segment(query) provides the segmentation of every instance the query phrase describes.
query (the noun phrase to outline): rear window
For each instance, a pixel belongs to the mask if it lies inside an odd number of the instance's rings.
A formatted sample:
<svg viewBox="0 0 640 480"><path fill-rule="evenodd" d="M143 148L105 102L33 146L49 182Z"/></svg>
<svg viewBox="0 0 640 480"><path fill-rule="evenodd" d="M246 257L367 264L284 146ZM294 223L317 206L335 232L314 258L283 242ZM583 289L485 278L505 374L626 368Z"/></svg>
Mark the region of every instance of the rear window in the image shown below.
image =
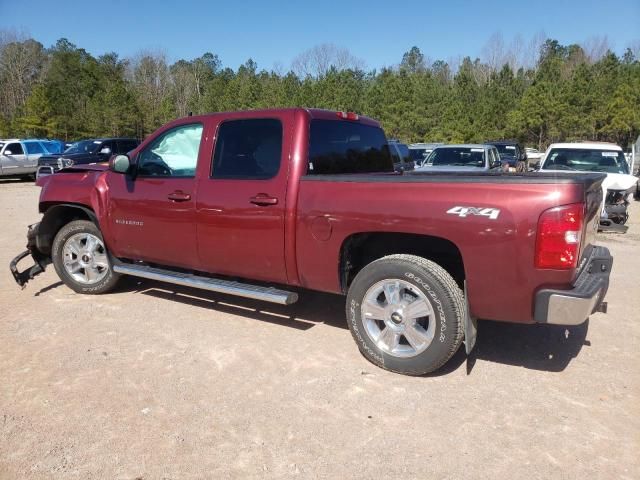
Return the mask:
<svg viewBox="0 0 640 480"><path fill-rule="evenodd" d="M312 175L329 174L350 174L380 172L393 172L393 166L386 138L382 129L378 127L353 122L332 120L312 120L310 128L309 161L308 174Z"/></svg>
<svg viewBox="0 0 640 480"><path fill-rule="evenodd" d="M456 147L454 148L438 148L432 151L426 161L426 164L436 166L440 165L455 166L463 166L484 167L485 165L484 148L462 147Z"/></svg>
<svg viewBox="0 0 640 480"><path fill-rule="evenodd" d="M621 151L601 149L578 149L562 148L560 149L552 149L549 153L542 168L544 170L592 171L596 172L629 174L629 168L625 158Z"/></svg>

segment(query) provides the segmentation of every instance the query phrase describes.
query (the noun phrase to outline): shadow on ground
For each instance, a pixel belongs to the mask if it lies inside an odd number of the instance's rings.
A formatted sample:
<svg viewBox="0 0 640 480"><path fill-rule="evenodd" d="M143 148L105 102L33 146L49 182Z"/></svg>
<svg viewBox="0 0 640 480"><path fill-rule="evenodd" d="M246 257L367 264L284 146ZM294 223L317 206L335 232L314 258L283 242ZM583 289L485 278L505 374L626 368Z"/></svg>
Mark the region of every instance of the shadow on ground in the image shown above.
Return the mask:
<svg viewBox="0 0 640 480"><path fill-rule="evenodd" d="M429 376L441 376L456 370L466 363L467 372L471 374L475 363L480 360L551 372L562 372L579 353L584 345L590 345L586 338L589 324L588 320L581 325L570 327L547 325L527 325L488 321L479 321L476 346L469 357L464 354L464 345L445 366ZM120 283L114 294L135 293L153 297L162 300L175 301L200 308L209 309L301 330L307 330L321 324L348 330L345 314L345 300L343 296L302 290L298 291L300 298L296 304L289 306L278 305L163 283L129 277ZM60 281L36 291L35 296L44 294L62 285Z"/></svg>

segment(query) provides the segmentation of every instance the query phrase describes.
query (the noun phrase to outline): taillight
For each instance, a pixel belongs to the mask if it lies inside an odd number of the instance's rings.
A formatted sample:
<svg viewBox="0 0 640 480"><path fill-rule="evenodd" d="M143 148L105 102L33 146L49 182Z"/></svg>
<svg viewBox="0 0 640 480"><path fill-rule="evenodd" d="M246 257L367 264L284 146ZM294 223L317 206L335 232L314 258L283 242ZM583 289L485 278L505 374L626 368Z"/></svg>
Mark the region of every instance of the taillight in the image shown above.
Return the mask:
<svg viewBox="0 0 640 480"><path fill-rule="evenodd" d="M536 268L555 269L571 269L576 267L578 261L584 216L585 204L579 203L555 207L544 211L539 218L536 241L535 256L535 264Z"/></svg>
<svg viewBox="0 0 640 480"><path fill-rule="evenodd" d="M353 112L349 112L339 111L337 112L336 112L338 117L343 119L355 121L359 120L359 116Z"/></svg>

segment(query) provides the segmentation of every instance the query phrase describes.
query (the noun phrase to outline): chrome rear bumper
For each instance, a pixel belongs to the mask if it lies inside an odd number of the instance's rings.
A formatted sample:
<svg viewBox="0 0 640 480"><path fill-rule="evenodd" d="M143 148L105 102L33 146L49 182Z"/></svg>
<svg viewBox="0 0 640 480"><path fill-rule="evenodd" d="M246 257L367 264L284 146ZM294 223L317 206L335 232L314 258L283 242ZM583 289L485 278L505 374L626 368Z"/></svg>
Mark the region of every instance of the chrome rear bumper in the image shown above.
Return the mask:
<svg viewBox="0 0 640 480"><path fill-rule="evenodd" d="M588 260L573 284L573 288L565 290L551 289L542 289L535 295L534 320L539 323L563 325L578 325L584 322L593 312L606 312L607 304L604 300L608 287L613 258L607 248L598 246L593 248Z"/></svg>

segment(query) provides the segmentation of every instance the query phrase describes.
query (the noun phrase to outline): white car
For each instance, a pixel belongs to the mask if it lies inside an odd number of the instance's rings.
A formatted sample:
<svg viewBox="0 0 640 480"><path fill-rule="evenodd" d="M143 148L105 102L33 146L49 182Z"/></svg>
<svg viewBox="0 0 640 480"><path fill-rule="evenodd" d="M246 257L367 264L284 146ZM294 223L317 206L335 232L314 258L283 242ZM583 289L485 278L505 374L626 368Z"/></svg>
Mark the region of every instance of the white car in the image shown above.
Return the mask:
<svg viewBox="0 0 640 480"><path fill-rule="evenodd" d="M600 229L613 231L626 232L627 228L625 224L628 218L627 208L631 197L637 188L638 178L630 174L630 169L621 147L612 143L600 142L583 142L579 143L556 143L549 146L541 162L539 170L543 172L565 172L569 171L584 172L600 172L608 174L602 185L603 191L603 201L601 213Z"/></svg>

